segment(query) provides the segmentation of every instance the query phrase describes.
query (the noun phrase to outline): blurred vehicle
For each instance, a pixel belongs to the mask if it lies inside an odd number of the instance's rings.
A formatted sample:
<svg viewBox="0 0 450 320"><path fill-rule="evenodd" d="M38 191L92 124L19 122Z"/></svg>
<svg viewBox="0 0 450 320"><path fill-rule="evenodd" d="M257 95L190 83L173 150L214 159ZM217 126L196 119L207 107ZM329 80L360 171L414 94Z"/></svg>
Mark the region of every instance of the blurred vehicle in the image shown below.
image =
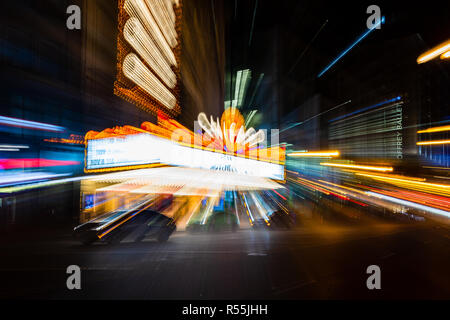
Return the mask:
<svg viewBox="0 0 450 320"><path fill-rule="evenodd" d="M163 215L156 211L147 209L143 210L120 211L116 212L111 215L101 217L92 221L83 224L75 228L73 233L75 238L85 245L91 244L96 241L103 241L111 244L118 243L132 233L138 233L135 237L136 242L140 241L147 236L154 238L159 242L163 242L167 241L172 233L176 230L176 226L174 220Z"/></svg>
<svg viewBox="0 0 450 320"><path fill-rule="evenodd" d="M164 215L154 211L148 210L148 213L154 215L139 229L138 235L135 239L135 242L139 242L148 237L155 238L159 242L166 242L174 231L176 230L175 220Z"/></svg>

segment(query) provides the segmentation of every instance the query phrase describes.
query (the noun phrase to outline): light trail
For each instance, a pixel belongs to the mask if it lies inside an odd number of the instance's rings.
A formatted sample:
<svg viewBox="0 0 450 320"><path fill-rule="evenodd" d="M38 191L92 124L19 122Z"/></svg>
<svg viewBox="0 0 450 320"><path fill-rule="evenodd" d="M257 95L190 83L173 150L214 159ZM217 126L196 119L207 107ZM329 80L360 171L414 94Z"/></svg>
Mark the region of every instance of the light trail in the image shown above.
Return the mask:
<svg viewBox="0 0 450 320"><path fill-rule="evenodd" d="M450 212L423 205L413 202L399 199L394 197L388 196L373 192L369 191L368 190L367 194L378 198L390 201L396 203L415 208L419 210L420 210L444 216L448 218L450 218Z"/></svg>
<svg viewBox="0 0 450 320"><path fill-rule="evenodd" d="M356 40L346 49L335 59L320 72L317 77L319 78L327 71L344 56L355 46L362 40L366 37L382 23L384 23L384 17L382 17L378 23L370 29L364 33Z"/></svg>
<svg viewBox="0 0 450 320"><path fill-rule="evenodd" d="M433 141L425 141L417 142L417 145L435 145L450 144L450 140L435 140Z"/></svg>
<svg viewBox="0 0 450 320"><path fill-rule="evenodd" d="M427 62L441 55L442 54L446 54L446 52L450 50L450 40L447 41L439 45L424 53L417 58L417 63L420 64Z"/></svg>
<svg viewBox="0 0 450 320"><path fill-rule="evenodd" d="M346 168L364 170L375 171L388 172L392 172L394 168L390 167L380 167L376 166L356 165L351 165L334 163L323 162L325 163L320 163L320 165L325 166L335 167L342 168Z"/></svg>
<svg viewBox="0 0 450 320"><path fill-rule="evenodd" d="M0 116L0 124L8 126L19 127L27 129L32 129L46 131L58 132L62 132L66 130L65 129L64 127L38 122L26 120L15 118L10 117Z"/></svg>
<svg viewBox="0 0 450 320"><path fill-rule="evenodd" d="M336 157L340 155L339 151L334 150L332 151L323 151L303 152L296 152L287 154L287 156L292 157Z"/></svg>
<svg viewBox="0 0 450 320"><path fill-rule="evenodd" d="M450 125L446 125L448 126L442 126L430 128L424 130L420 130L416 132L418 133L430 133L437 132L450 131Z"/></svg>

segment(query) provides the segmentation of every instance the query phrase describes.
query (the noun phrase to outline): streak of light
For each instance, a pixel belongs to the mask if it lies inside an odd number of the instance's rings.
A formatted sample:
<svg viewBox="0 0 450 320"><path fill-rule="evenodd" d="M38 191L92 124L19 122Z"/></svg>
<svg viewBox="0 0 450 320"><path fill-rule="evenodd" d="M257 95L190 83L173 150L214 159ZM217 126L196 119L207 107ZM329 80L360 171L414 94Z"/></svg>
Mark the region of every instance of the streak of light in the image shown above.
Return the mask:
<svg viewBox="0 0 450 320"><path fill-rule="evenodd" d="M442 59L449 59L450 57L450 50L444 53L439 57Z"/></svg>
<svg viewBox="0 0 450 320"><path fill-rule="evenodd" d="M396 203L411 207L424 211L444 216L448 218L450 218L450 212L423 205L413 202L399 199L394 197L388 196L373 192L369 191L368 190L367 194L378 198L390 201Z"/></svg>
<svg viewBox="0 0 450 320"><path fill-rule="evenodd" d="M29 149L29 146L19 145L0 145L0 148L6 148L21 149Z"/></svg>
<svg viewBox="0 0 450 320"><path fill-rule="evenodd" d="M236 191L233 191L234 198L235 212L235 213L237 220L238 225L240 225L240 221L237 209L238 208L237 205L237 195Z"/></svg>
<svg viewBox="0 0 450 320"><path fill-rule="evenodd" d="M311 45L328 22L328 18L322 25L311 40L301 53L299 56L296 61L288 72L287 74L289 75L295 68L298 63L299 63L301 59L307 51Z"/></svg>
<svg viewBox="0 0 450 320"><path fill-rule="evenodd" d="M89 179L91 179L95 176L85 176L81 177L78 177L62 179L55 180L43 182L29 184L20 186L12 187L0 188L0 193L13 193L32 189L51 186L61 184L78 181Z"/></svg>
<svg viewBox="0 0 450 320"><path fill-rule="evenodd" d="M253 14L251 29L250 34L248 46L252 45L251 44L253 32L255 19L256 17L256 13L258 4L258 0L256 0L256 1Z"/></svg>
<svg viewBox="0 0 450 320"><path fill-rule="evenodd" d="M216 201L217 197L213 197L215 198L210 198L209 202L207 207L202 218L202 220L201 224L204 225L206 223L207 219L210 215L213 210L214 206L214 202Z"/></svg>
<svg viewBox="0 0 450 320"><path fill-rule="evenodd" d="M47 181L50 179L70 175L68 174L55 174L44 172L25 172L23 173L17 173L5 174L3 173L0 179L0 185L4 187L9 186L26 183L34 183L38 182Z"/></svg>
<svg viewBox="0 0 450 320"><path fill-rule="evenodd" d="M289 214L289 212L285 206L275 199L272 194L268 193L266 193L283 211L287 214Z"/></svg>
<svg viewBox="0 0 450 320"><path fill-rule="evenodd" d="M450 168L446 167L439 167L427 166L423 166L423 168L435 169L440 170L450 170Z"/></svg>
<svg viewBox="0 0 450 320"><path fill-rule="evenodd" d="M237 107L243 106L242 105L243 101L249 84L251 80L251 71L248 69L241 71L243 72L239 90L239 95L236 97L235 95L235 99L237 99Z"/></svg>
<svg viewBox="0 0 450 320"><path fill-rule="evenodd" d="M245 123L245 127L249 127L248 126L254 116L258 111L259 110L252 110L248 115L246 118Z"/></svg>
<svg viewBox="0 0 450 320"><path fill-rule="evenodd" d="M306 180L306 179L299 178L297 179L301 182L300 183L314 190L316 190L321 192L327 195L331 194L326 189L319 187L315 186L313 182L311 181Z"/></svg>
<svg viewBox="0 0 450 320"><path fill-rule="evenodd" d="M356 169L373 171L390 172L392 172L394 168L390 167L368 166L362 165L351 165L345 164L333 163L323 162L325 163L320 163L320 165L334 167L345 168Z"/></svg>
<svg viewBox="0 0 450 320"><path fill-rule="evenodd" d="M53 125L39 122L32 121L9 117L1 116L0 117L0 124L8 126L19 127L29 129L57 132L61 132L65 131L65 128L58 126Z"/></svg>
<svg viewBox="0 0 450 320"><path fill-rule="evenodd" d="M287 199L275 190L271 190L273 191L284 200L288 200Z"/></svg>
<svg viewBox="0 0 450 320"><path fill-rule="evenodd" d="M321 180L319 180L320 182L328 184L341 188L346 189L350 191L356 192L358 193L365 194L365 192L357 189L345 186L332 183L327 181Z"/></svg>
<svg viewBox="0 0 450 320"><path fill-rule="evenodd" d="M394 178L400 181L410 181L423 182L427 180L425 178L421 178L405 176L392 174L376 174L378 175L374 175L374 177L377 177L392 178L390 179ZM369 176L368 172L367 174L360 173L362 174L357 174L360 175L365 175Z"/></svg>
<svg viewBox="0 0 450 320"><path fill-rule="evenodd" d="M355 46L362 40L366 37L374 30L383 22L383 19L380 19L377 24L373 26L374 27L365 32L358 38L346 49L336 58L319 73L317 77L319 78L327 71L344 56Z"/></svg>
<svg viewBox="0 0 450 320"><path fill-rule="evenodd" d="M450 50L450 40L445 41L447 42L442 43L431 49L420 55L417 59L417 63L420 64L427 62L433 59Z"/></svg>
<svg viewBox="0 0 450 320"><path fill-rule="evenodd" d="M450 140L435 140L431 141L425 141L417 142L417 145L436 145L449 144L450 142Z"/></svg>
<svg viewBox="0 0 450 320"><path fill-rule="evenodd" d="M24 158L22 159L0 159L0 169L11 169L34 168L51 167L60 166L70 166L80 164L80 161L58 160L47 159L37 158Z"/></svg>
<svg viewBox="0 0 450 320"><path fill-rule="evenodd" d="M423 130L417 131L417 133L430 133L435 132L450 131L450 125L446 125L448 126L442 126L430 128Z"/></svg>
<svg viewBox="0 0 450 320"><path fill-rule="evenodd" d="M336 157L340 155L339 151L332 150L334 151L322 151L302 152L296 152L287 154L287 156L292 157Z"/></svg>
<svg viewBox="0 0 450 320"><path fill-rule="evenodd" d="M340 185L335 184L331 183L321 180L318 181L323 182L324 182L328 184L336 186L338 188L329 187L331 186L326 186L320 183L312 181L311 180L306 183L304 182L307 180L299 178L299 180L303 180L303 182L306 186L309 182L309 187L310 187L317 190L322 192L327 195L333 195L341 199L350 201L351 202L355 203L362 206L368 206L368 205L359 201L353 199L348 196L351 196L356 198L360 198L359 196L352 194L342 190L340 189L350 189L352 188L347 188ZM362 193L356 190L351 190L360 193Z"/></svg>
<svg viewBox="0 0 450 320"><path fill-rule="evenodd" d="M420 181L416 181L408 179L404 179L391 177L375 175L362 173L357 173L357 175L362 176L368 177L385 182L386 182L403 187L412 189L420 191L426 191L443 195L447 196L450 195L450 185L445 185L441 184L431 183Z"/></svg>
<svg viewBox="0 0 450 320"><path fill-rule="evenodd" d="M307 119L301 122L295 123L281 130L280 129L280 133L286 130L288 130L297 126L305 123L328 112L340 107L347 104L352 102L351 98L350 100L349 100L331 108L318 114Z"/></svg>
<svg viewBox="0 0 450 320"><path fill-rule="evenodd" d="M270 226L269 219L266 214L265 210L262 206L258 198L255 194L255 192L250 192L250 194L259 212L259 213L263 218L268 226Z"/></svg>
<svg viewBox="0 0 450 320"><path fill-rule="evenodd" d="M251 220L250 222L253 226L254 218L252 214L245 195L243 192L242 196L244 200L244 202L246 209L247 214L250 218Z"/></svg>
<svg viewBox="0 0 450 320"><path fill-rule="evenodd" d="M450 201L445 197L437 196L419 192L404 191L400 190L396 191L389 191L372 188L369 189L374 192L379 193L397 198L414 202L440 209L444 210L449 211L450 207Z"/></svg>
<svg viewBox="0 0 450 320"><path fill-rule="evenodd" d="M380 106L395 102L401 100L401 96L397 96L397 97L380 102L375 104L355 111L345 115L337 117L333 119L329 120L329 122L332 122L340 120L347 117L361 113L375 108Z"/></svg>

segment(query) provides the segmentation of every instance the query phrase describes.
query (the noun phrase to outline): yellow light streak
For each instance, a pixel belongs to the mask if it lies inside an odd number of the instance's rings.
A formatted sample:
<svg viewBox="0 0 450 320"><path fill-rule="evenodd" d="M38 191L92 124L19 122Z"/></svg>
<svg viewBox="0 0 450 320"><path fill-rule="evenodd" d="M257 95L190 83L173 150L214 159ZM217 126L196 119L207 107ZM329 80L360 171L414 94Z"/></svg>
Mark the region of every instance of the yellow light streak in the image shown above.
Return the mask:
<svg viewBox="0 0 450 320"><path fill-rule="evenodd" d="M430 133L437 132L450 131L450 125L446 125L448 126L442 126L430 128L423 130L417 131L417 133Z"/></svg>
<svg viewBox="0 0 450 320"><path fill-rule="evenodd" d="M443 43L424 53L417 58L417 63L420 64L427 62L446 52L450 50L450 40L447 41Z"/></svg>
<svg viewBox="0 0 450 320"><path fill-rule="evenodd" d="M365 192L357 189L341 185L336 184L323 180L319 180L320 182L335 186L341 188L346 189L350 191L356 192L361 194L365 194Z"/></svg>
<svg viewBox="0 0 450 320"><path fill-rule="evenodd" d="M439 57L442 59L449 59L450 57L450 50L444 53Z"/></svg>
<svg viewBox="0 0 450 320"><path fill-rule="evenodd" d="M325 163L320 163L320 165L327 166L343 168L356 169L373 171L388 172L392 172L394 168L390 167L383 167L373 166L357 165L343 164L333 163L323 162Z"/></svg>
<svg viewBox="0 0 450 320"><path fill-rule="evenodd" d="M436 140L432 141L425 141L417 142L417 145L434 145L449 144L450 142L450 140Z"/></svg>
<svg viewBox="0 0 450 320"><path fill-rule="evenodd" d="M296 152L288 154L288 156L293 157L336 157L340 155L339 151L334 151L336 150L332 151L324 151L304 152Z"/></svg>
<svg viewBox="0 0 450 320"><path fill-rule="evenodd" d="M450 196L450 185L439 184L420 181L410 180L415 178L412 178L407 177L403 178L392 177L361 173L359 173L356 175L368 177L385 182L400 186L408 189L412 189L420 191L425 191L446 196Z"/></svg>

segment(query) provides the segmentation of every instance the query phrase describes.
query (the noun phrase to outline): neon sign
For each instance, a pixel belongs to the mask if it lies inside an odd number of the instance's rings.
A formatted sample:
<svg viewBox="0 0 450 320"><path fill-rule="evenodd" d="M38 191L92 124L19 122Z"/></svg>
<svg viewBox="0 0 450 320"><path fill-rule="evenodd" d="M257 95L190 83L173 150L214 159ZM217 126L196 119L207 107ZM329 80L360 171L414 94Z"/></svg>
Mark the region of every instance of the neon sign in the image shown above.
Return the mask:
<svg viewBox="0 0 450 320"><path fill-rule="evenodd" d="M217 171L226 171L250 176L263 177L279 180L284 180L284 167L282 164L274 163L230 155L229 154L205 150L182 145L169 140L146 133L140 133L136 134L128 135L119 138L113 137L100 139L88 140L86 155L86 171L88 172L100 169L132 167L133 166L149 166L157 164L205 169Z"/></svg>

